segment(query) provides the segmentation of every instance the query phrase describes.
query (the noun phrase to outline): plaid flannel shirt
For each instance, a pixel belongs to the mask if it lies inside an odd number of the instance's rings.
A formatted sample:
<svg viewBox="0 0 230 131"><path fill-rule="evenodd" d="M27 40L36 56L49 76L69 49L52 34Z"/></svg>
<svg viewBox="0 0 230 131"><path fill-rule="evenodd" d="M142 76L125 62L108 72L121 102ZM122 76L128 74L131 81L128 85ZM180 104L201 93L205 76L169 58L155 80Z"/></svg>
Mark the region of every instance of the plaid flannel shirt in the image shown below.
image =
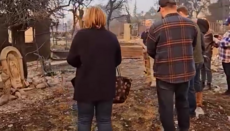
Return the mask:
<svg viewBox="0 0 230 131"><path fill-rule="evenodd" d="M230 63L230 30L228 31L227 31L224 35L222 39L219 43L219 57L222 61L224 63Z"/></svg>
<svg viewBox="0 0 230 131"><path fill-rule="evenodd" d="M187 18L182 17L176 13L168 14L163 20L154 23L150 29L149 34L147 41L147 51L150 56L154 59L154 75L156 78L169 83L181 83L190 81L195 75L195 64L193 54L193 49L196 45L197 39L197 31L194 22Z"/></svg>

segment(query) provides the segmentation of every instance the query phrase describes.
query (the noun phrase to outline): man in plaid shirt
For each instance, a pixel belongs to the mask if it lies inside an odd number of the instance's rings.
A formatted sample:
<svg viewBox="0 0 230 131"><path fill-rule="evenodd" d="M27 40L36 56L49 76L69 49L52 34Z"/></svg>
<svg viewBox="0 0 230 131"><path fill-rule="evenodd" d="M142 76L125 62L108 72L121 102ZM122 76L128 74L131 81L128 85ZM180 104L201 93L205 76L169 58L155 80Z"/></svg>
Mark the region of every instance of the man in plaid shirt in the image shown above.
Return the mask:
<svg viewBox="0 0 230 131"><path fill-rule="evenodd" d="M219 43L219 56L222 61L222 65L225 73L226 74L227 82L228 89L227 90L224 94L229 95L230 95L230 30L228 30L223 36L222 40ZM229 27L230 29L230 17L228 18L227 18L224 24L225 25Z"/></svg>
<svg viewBox="0 0 230 131"><path fill-rule="evenodd" d="M156 78L157 93L158 97L160 117L162 125L165 131L175 131L173 109L174 102L173 99L175 94L178 123L180 131L188 131L190 122L189 107L187 97L187 91L189 87L189 82L195 75L195 63L193 57L193 49L196 45L197 31L194 22L187 18L182 17L177 13L177 9L175 0L159 0L160 10L159 10L164 19L153 24L149 31L149 35L147 41L147 51L150 56L154 59L154 75Z"/></svg>

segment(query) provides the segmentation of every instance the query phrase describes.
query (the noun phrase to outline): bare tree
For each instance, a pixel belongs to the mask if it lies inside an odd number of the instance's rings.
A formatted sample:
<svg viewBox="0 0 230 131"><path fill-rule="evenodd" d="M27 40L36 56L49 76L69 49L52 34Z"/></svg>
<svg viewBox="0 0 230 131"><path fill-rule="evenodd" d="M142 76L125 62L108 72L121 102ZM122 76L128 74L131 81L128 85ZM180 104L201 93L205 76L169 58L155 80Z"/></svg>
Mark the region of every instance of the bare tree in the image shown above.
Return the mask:
<svg viewBox="0 0 230 131"><path fill-rule="evenodd" d="M61 13L62 9L70 5L71 0L70 0L66 2L66 0L1 0L0 3L0 17L4 19L5 19L5 24L8 26L13 27L22 24L26 24L30 21L32 20L35 21L40 20L44 18L48 18L52 16L54 18L61 17L59 16L63 17L63 13Z"/></svg>
<svg viewBox="0 0 230 131"><path fill-rule="evenodd" d="M72 12L73 22L73 27L71 28L73 28L72 32L73 30L72 34L74 34L74 32L76 29L76 24L79 23L80 27L83 27L83 20L82 20L84 13L84 8L88 6L93 0L72 0L71 5L72 3L72 9L68 10Z"/></svg>
<svg viewBox="0 0 230 131"><path fill-rule="evenodd" d="M128 0L108 0L108 2L106 6L105 5L105 10L107 14L107 28L109 31L110 21L121 17L125 16L127 15L122 15L114 16L113 18L113 13L118 10L122 10L124 5L127 1Z"/></svg>
<svg viewBox="0 0 230 131"><path fill-rule="evenodd" d="M126 15L126 21L127 23L131 23L131 18L130 9L128 4L125 5L125 10L127 14Z"/></svg>
<svg viewBox="0 0 230 131"><path fill-rule="evenodd" d="M207 11L208 7L211 3L211 0L198 0L200 1L196 0L178 0L178 5L182 5L187 7L189 10L190 16L197 17L199 14L200 13L203 11ZM195 16L192 15L195 14Z"/></svg>
<svg viewBox="0 0 230 131"><path fill-rule="evenodd" d="M133 12L134 17L137 17L137 4L136 0L135 0Z"/></svg>

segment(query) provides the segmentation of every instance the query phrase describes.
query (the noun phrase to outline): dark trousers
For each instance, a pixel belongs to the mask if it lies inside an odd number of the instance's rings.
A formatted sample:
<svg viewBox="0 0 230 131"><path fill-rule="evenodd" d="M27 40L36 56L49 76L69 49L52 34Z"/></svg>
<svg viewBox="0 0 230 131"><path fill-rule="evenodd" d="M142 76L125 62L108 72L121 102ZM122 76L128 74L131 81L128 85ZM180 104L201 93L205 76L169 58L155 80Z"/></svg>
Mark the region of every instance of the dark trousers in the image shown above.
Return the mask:
<svg viewBox="0 0 230 131"><path fill-rule="evenodd" d="M159 107L160 118L164 131L175 131L174 118L173 120L174 115L173 110L174 100L173 102L174 95L175 93L175 103L177 112L178 124L181 131L188 131L190 124L189 110L189 106L187 98L187 93L189 85L189 82L182 83L176 84L168 83L158 79L157 78L156 82L158 99Z"/></svg>
<svg viewBox="0 0 230 131"><path fill-rule="evenodd" d="M195 76L194 77L194 78L189 81L189 86L187 94L188 95L189 109L190 115L193 116L197 114L195 114L196 106L196 92L201 92L203 90L200 81L200 72L203 65L203 63L198 63L200 64L195 64L196 72Z"/></svg>
<svg viewBox="0 0 230 131"><path fill-rule="evenodd" d="M94 102L88 103L78 102L78 131L91 131L92 119L93 121L94 113L94 108L95 110L95 114L97 123L98 131L112 131L111 117L112 111L112 104L113 104L112 100L110 101L106 101Z"/></svg>
<svg viewBox="0 0 230 131"><path fill-rule="evenodd" d="M188 95L189 109L190 114L191 116L195 116L197 114L195 113L196 107L196 92L194 88L194 78L190 80L189 84L188 93L187 91Z"/></svg>
<svg viewBox="0 0 230 131"><path fill-rule="evenodd" d="M230 63L222 63L223 68L226 75L227 82L228 88L229 93L230 91Z"/></svg>
<svg viewBox="0 0 230 131"><path fill-rule="evenodd" d="M206 59L202 67L201 72L201 78L202 82L206 82L211 84L212 82L212 78L211 63L211 58L207 58L209 59Z"/></svg>
<svg viewBox="0 0 230 131"><path fill-rule="evenodd" d="M194 87L196 92L202 92L203 90L203 88L201 84L200 75L203 64L204 63L196 63L195 65L196 69L196 73L194 79Z"/></svg>

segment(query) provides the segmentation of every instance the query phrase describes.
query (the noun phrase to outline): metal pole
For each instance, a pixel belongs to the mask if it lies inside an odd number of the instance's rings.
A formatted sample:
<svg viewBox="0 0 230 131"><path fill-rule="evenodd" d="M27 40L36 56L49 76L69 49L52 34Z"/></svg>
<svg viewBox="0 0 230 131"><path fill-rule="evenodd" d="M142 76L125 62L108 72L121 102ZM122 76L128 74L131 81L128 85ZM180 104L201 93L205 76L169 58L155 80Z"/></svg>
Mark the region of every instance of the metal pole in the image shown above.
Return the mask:
<svg viewBox="0 0 230 131"><path fill-rule="evenodd" d="M223 12L223 21L225 18L225 12L226 8L225 10L226 5L225 4L225 0L222 0Z"/></svg>
<svg viewBox="0 0 230 131"><path fill-rule="evenodd" d="M225 3L226 5L225 1L227 0L222 0L222 4L223 8L222 7L223 15L222 13L223 17L222 15L223 19L222 17L222 24L225 20L226 13L225 15L226 9L225 10L226 6ZM223 27L223 23L222 25L221 23L223 32L225 32L225 28L226 29L224 25Z"/></svg>

